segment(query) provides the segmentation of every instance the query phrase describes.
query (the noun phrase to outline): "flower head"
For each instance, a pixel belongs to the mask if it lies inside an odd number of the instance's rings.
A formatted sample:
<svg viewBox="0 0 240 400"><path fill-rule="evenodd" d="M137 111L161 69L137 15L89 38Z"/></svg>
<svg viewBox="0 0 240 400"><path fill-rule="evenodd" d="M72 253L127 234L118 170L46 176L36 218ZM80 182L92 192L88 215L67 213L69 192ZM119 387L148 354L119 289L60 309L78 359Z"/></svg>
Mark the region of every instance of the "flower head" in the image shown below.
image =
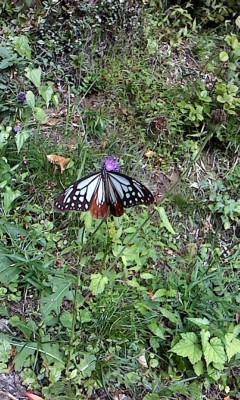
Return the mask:
<svg viewBox="0 0 240 400"><path fill-rule="evenodd" d="M21 130L21 126L19 125L15 125L17 126L14 126L13 130L15 133L19 133Z"/></svg>
<svg viewBox="0 0 240 400"><path fill-rule="evenodd" d="M25 92L20 92L18 95L17 99L18 103L25 103L26 101L26 96Z"/></svg>
<svg viewBox="0 0 240 400"><path fill-rule="evenodd" d="M106 171L111 171L118 172L122 169L121 168L119 161L116 157L108 156L108 158L107 156L103 162L103 166L105 167Z"/></svg>

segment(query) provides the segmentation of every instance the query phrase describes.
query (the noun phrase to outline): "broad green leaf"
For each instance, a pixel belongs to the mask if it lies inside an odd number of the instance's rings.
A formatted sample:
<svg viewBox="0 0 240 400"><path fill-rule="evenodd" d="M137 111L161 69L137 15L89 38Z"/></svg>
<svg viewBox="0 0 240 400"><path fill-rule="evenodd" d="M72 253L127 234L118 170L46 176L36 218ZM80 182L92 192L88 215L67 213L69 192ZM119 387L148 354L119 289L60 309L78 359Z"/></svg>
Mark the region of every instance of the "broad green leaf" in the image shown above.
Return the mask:
<svg viewBox="0 0 240 400"><path fill-rule="evenodd" d="M19 190L15 190L15 191L11 189L11 188L7 186L5 189L4 198L4 209L6 213L9 211L10 211L12 203L21 195L21 192Z"/></svg>
<svg viewBox="0 0 240 400"><path fill-rule="evenodd" d="M200 346L198 342L198 338L196 334L192 332L189 332L181 334L182 339L170 350L180 356L184 357L188 357L189 361L193 364L201 360L202 354L201 346Z"/></svg>
<svg viewBox="0 0 240 400"><path fill-rule="evenodd" d="M46 118L46 114L44 110L43 109L39 107L35 107L34 110L34 115L36 119L40 122L44 122Z"/></svg>
<svg viewBox="0 0 240 400"><path fill-rule="evenodd" d="M180 322L180 318L179 315L177 316L172 312L165 308L161 307L159 309L163 316L167 318L170 321L175 324L178 324Z"/></svg>
<svg viewBox="0 0 240 400"><path fill-rule="evenodd" d="M152 322L148 325L149 330L153 333L153 334L161 339L165 339L164 331L162 327L161 327L154 321Z"/></svg>
<svg viewBox="0 0 240 400"><path fill-rule="evenodd" d="M60 321L62 325L66 328L72 329L71 328L72 326L73 316L70 312L66 311L62 313L60 317Z"/></svg>
<svg viewBox="0 0 240 400"><path fill-rule="evenodd" d="M164 226L170 233L175 234L176 234L171 224L170 223L164 208L162 207L157 207L157 209L159 213L159 214Z"/></svg>
<svg viewBox="0 0 240 400"><path fill-rule="evenodd" d="M42 86L39 88L39 92L45 101L46 103L47 109L52 98L53 92L52 85L47 85L49 86Z"/></svg>
<svg viewBox="0 0 240 400"><path fill-rule="evenodd" d="M100 273L96 273L98 274L92 274L91 277L91 282L89 288L95 296L104 292L105 286L106 286L108 282L108 278Z"/></svg>
<svg viewBox="0 0 240 400"><path fill-rule="evenodd" d="M228 359L228 361L230 361L232 357L239 353L240 355L240 340L236 338L234 334L233 333L229 333L225 335L226 345L225 343L226 352Z"/></svg>
<svg viewBox="0 0 240 400"><path fill-rule="evenodd" d="M219 338L215 337L213 337L206 345L204 349L204 355L207 365L207 366L211 363L217 363L224 364L226 360L226 355L224 349L223 343L222 342Z"/></svg>
<svg viewBox="0 0 240 400"><path fill-rule="evenodd" d="M17 37L15 41L15 49L21 56L25 56L26 58L31 59L31 49L29 45L29 41L28 37L24 35L21 35Z"/></svg>
<svg viewBox="0 0 240 400"><path fill-rule="evenodd" d="M229 57L227 52L223 51L221 53L220 51L219 57L220 61L224 62L228 61Z"/></svg>
<svg viewBox="0 0 240 400"><path fill-rule="evenodd" d="M201 360L200 359L197 363L193 364L193 368L196 375L199 376L204 374L205 370L204 362Z"/></svg>
<svg viewBox="0 0 240 400"><path fill-rule="evenodd" d="M201 328L208 326L209 326L210 323L208 319L206 318L186 318L194 324Z"/></svg>
<svg viewBox="0 0 240 400"><path fill-rule="evenodd" d="M26 141L30 136L30 132L25 130L23 130L19 132L15 135L15 140L17 148L18 153L19 153L22 147Z"/></svg>
<svg viewBox="0 0 240 400"><path fill-rule="evenodd" d="M33 92L31 91L27 91L26 96L26 101L30 108L31 107L33 110L35 106L35 96Z"/></svg>
<svg viewBox="0 0 240 400"><path fill-rule="evenodd" d="M81 375L83 378L90 377L92 372L95 370L96 366L96 357L93 355L86 353L82 359L81 357L80 365L79 363L78 368L81 373Z"/></svg>
<svg viewBox="0 0 240 400"><path fill-rule="evenodd" d="M155 279L155 276L153 274L149 273L141 273L140 275L141 279L149 280L150 279Z"/></svg>
<svg viewBox="0 0 240 400"><path fill-rule="evenodd" d="M29 80L36 86L34 87L40 88L41 84L41 75L42 71L40 67L39 68L33 69L28 68L27 71L26 75Z"/></svg>

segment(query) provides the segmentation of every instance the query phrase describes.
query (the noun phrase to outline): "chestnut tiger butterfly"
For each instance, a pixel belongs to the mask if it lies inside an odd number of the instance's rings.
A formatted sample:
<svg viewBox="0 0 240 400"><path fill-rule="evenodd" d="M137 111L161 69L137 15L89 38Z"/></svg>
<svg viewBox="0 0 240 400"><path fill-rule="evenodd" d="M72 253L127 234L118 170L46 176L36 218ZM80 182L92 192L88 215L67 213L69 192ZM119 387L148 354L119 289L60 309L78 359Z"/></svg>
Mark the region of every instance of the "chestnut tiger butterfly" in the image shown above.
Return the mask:
<svg viewBox="0 0 240 400"><path fill-rule="evenodd" d="M127 208L141 204L151 204L154 200L153 194L140 182L126 175L119 172L121 167L117 159L113 157L107 157L101 166L99 172L93 173L73 183L61 194L55 200L54 206L56 210L61 212L70 211L90 211L93 217L98 218L103 218L109 213L117 217L121 216L124 212L124 208Z"/></svg>

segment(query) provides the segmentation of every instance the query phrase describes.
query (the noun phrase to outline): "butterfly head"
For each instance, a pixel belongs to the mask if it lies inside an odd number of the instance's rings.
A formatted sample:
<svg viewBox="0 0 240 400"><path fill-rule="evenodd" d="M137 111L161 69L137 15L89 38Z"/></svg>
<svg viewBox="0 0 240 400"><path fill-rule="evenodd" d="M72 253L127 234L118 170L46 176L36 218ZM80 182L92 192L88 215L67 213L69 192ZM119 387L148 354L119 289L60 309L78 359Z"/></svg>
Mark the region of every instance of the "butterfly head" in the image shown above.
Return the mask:
<svg viewBox="0 0 240 400"><path fill-rule="evenodd" d="M108 172L119 172L121 170L121 166L118 158L111 156L109 156L105 158L101 166L101 169L105 169Z"/></svg>

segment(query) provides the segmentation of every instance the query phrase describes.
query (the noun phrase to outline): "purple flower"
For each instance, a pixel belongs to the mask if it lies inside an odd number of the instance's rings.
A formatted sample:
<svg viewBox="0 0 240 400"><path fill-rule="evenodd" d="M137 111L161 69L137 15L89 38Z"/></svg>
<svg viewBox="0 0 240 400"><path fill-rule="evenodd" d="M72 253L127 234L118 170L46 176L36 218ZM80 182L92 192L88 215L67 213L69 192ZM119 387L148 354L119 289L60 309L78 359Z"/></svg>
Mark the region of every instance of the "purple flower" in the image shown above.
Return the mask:
<svg viewBox="0 0 240 400"><path fill-rule="evenodd" d="M18 103L25 103L26 101L26 96L25 92L20 92L18 95L17 99Z"/></svg>
<svg viewBox="0 0 240 400"><path fill-rule="evenodd" d="M120 160L115 157L109 156L108 157L107 156L103 162L103 167L105 167L106 171L113 171L118 172L122 169L121 168L119 161Z"/></svg>
<svg viewBox="0 0 240 400"><path fill-rule="evenodd" d="M15 125L17 126L14 126L13 130L15 133L19 133L21 130L21 126L19 125Z"/></svg>

